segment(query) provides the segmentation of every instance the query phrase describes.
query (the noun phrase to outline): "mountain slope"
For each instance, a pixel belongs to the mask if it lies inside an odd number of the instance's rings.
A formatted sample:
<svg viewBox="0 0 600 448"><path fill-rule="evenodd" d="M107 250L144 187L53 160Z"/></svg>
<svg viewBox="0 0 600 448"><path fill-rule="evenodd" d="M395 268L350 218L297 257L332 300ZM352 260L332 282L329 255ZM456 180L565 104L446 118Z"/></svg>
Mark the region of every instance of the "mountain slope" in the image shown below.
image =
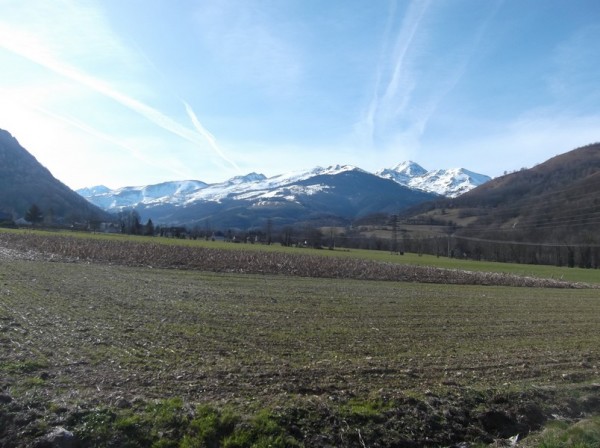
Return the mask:
<svg viewBox="0 0 600 448"><path fill-rule="evenodd" d="M28 209L35 203L40 209L47 221L51 220L58 223L91 220L110 220L110 215L87 201L59 181L29 153L25 150L9 132L0 129L0 211L11 215L15 218L24 217Z"/></svg>
<svg viewBox="0 0 600 448"><path fill-rule="evenodd" d="M497 178L455 199L449 200L445 199L422 205L406 211L404 218L410 222L425 222L429 221L454 223L445 229L446 236L452 234L456 252L475 258L484 258L489 260L552 264L585 267L600 267L600 142L579 148L552 158L530 169L526 169Z"/></svg>
<svg viewBox="0 0 600 448"><path fill-rule="evenodd" d="M486 216L482 216L473 223L472 228L487 226L499 229L511 228L510 233L526 236L528 240L539 241L573 241L589 231L592 238L600 236L598 230L600 223L600 144L594 144L557 156L533 168L506 175L492 181L468 193L454 201L454 206L488 211Z"/></svg>
<svg viewBox="0 0 600 448"><path fill-rule="evenodd" d="M503 251L513 251L512 258L525 263L548 263L586 268L599 268L600 262L600 143L574 150L551 159L531 169L505 176L458 199L458 205L487 211L487 216L481 216L461 233L467 236L515 242L501 247Z"/></svg>
<svg viewBox="0 0 600 448"><path fill-rule="evenodd" d="M564 190L576 189L576 184L581 183L588 185L595 191L598 176L600 169L600 143L594 143L554 157L530 169L526 169L497 178L464 195L455 201L458 204L470 204L482 202L488 205L510 205L514 207L520 203L528 202L544 194L558 194L563 197Z"/></svg>

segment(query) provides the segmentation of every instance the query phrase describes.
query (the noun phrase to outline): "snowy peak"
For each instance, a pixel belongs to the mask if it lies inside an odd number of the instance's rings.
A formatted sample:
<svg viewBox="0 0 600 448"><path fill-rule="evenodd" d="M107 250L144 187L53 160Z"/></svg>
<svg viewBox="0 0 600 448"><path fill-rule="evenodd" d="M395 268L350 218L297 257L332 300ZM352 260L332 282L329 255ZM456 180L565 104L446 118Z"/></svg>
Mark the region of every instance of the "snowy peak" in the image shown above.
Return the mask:
<svg viewBox="0 0 600 448"><path fill-rule="evenodd" d="M156 199L168 196L182 196L187 195L202 188L206 187L206 183L200 181L190 180L178 181L166 182L154 185L145 186L142 189L144 196Z"/></svg>
<svg viewBox="0 0 600 448"><path fill-rule="evenodd" d="M390 179L400 184L410 188L417 189L453 198L459 196L476 187L490 180L489 176L484 175L472 172L463 168L440 169L428 171L419 165L411 161L407 161L399 164L392 168L380 170L376 174L384 178Z"/></svg>
<svg viewBox="0 0 600 448"><path fill-rule="evenodd" d="M284 179L296 181L303 180L322 175L335 175L340 174L344 172L355 171L364 171L352 165L332 165L328 167L322 167L318 166L310 170L300 171L294 172L273 177L272 179Z"/></svg>
<svg viewBox="0 0 600 448"><path fill-rule="evenodd" d="M407 176L412 177L423 175L427 173L427 170L420 165L412 161L406 161L397 165L390 170L392 170L400 174L403 174Z"/></svg>
<svg viewBox="0 0 600 448"><path fill-rule="evenodd" d="M412 187L454 198L461 195L482 184L490 180L490 177L483 175L461 168L455 168L451 169L442 169L430 171L424 175L414 178L411 182Z"/></svg>
<svg viewBox="0 0 600 448"><path fill-rule="evenodd" d="M106 187L102 186L81 189L76 191L82 196L105 210L135 206L141 203L147 204L167 201L176 203L181 201L191 194L208 186L204 182L193 180L187 180L183 181L174 181L151 185L143 186L133 186L120 188L115 190L111 190Z"/></svg>
<svg viewBox="0 0 600 448"><path fill-rule="evenodd" d="M392 180L404 186L409 186L410 179L427 174L427 171L423 167L412 161L405 161L391 168L381 170L376 173L378 176Z"/></svg>
<svg viewBox="0 0 600 448"><path fill-rule="evenodd" d="M322 175L336 175L341 173L360 169L350 165L336 165L325 168L317 167L310 170L298 171L279 175L268 178L261 174L252 173L246 176L237 176L225 182L210 185L194 194L189 196L187 203L192 203L196 201L205 201L220 202L227 198L239 200L246 200L263 198L271 200L276 197L284 197L292 201L297 195L302 194L312 195L317 190L321 191L324 187L315 186L311 189L304 191L304 187L299 187L297 183Z"/></svg>

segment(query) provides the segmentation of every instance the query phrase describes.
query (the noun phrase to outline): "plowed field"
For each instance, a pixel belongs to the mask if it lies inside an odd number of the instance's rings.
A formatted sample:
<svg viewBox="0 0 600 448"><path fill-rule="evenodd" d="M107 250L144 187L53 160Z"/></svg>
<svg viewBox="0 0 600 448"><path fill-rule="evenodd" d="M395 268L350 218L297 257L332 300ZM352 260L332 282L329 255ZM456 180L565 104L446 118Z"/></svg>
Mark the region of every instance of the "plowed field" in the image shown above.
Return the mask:
<svg viewBox="0 0 600 448"><path fill-rule="evenodd" d="M599 412L600 352L600 296L595 289L554 289L409 283L389 281L309 278L279 275L221 273L125 266L118 264L21 259L6 248L0 258L0 405L0 445L17 446L39 443L52 428L63 426L82 441L91 434L85 418L100 409L141 409L153 400L179 398L191 407L200 404L233 409L243 417L267 409L289 425L288 437L306 446L395 446L402 441L418 446L449 446L462 440L487 441L536 428L554 413ZM488 414L493 411L508 420L504 426ZM172 437L175 447L177 436L160 433L157 439ZM116 447L124 440L112 435ZM523 406L534 406L534 412L523 411Z"/></svg>

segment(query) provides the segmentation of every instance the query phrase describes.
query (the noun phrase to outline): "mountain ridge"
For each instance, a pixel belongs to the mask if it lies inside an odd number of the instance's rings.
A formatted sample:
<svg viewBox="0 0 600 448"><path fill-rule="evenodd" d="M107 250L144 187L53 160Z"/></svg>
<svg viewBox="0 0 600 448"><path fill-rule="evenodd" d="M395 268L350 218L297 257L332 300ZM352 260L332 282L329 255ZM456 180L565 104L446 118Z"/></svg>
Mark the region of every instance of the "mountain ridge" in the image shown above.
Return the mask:
<svg viewBox="0 0 600 448"><path fill-rule="evenodd" d="M97 192L86 198L92 202L113 213L134 209L145 219L151 219L154 223L187 225L209 222L213 225L238 227L260 225L269 219L283 225L310 220L333 223L347 222L370 213L395 213L399 210L437 197L437 195L403 186L391 180L380 177L352 165L334 165L326 168L318 167L308 170L282 174L268 178L261 174L253 173L243 176L238 176L220 183L208 184L198 181L180 181L160 184L162 189L155 186L127 187L106 192L106 187L99 186L83 190L81 194ZM162 194L169 190L174 190L182 182L194 186L181 195Z"/></svg>
<svg viewBox="0 0 600 448"><path fill-rule="evenodd" d="M399 164L392 168L380 170L373 174L353 165L333 165L325 168L317 166L311 169L280 174L268 178L262 174L254 172L241 176L236 176L223 182L208 184L197 180L171 181L141 186L129 186L112 190L102 185L80 189L76 191L87 199L104 209L116 210L142 204L155 204L160 201L175 204L182 204L202 200L217 202L227 196L234 195L248 199L253 197L275 195L286 185L327 174L339 174L346 171L356 171L375 175L382 178L391 180L405 187L448 197L454 197L488 181L490 177L461 168L427 171L415 162L407 161ZM193 186L187 189L181 189L181 183ZM162 194L152 194L153 190ZM178 192L168 192L174 189ZM178 194L181 190L185 194Z"/></svg>
<svg viewBox="0 0 600 448"><path fill-rule="evenodd" d="M88 221L111 220L109 214L87 201L53 176L48 169L39 163L35 157L19 144L18 140L7 131L0 129L0 193L0 211L16 220L25 216L28 209L34 205L38 206L42 214L46 224L61 224L72 223L80 220Z"/></svg>

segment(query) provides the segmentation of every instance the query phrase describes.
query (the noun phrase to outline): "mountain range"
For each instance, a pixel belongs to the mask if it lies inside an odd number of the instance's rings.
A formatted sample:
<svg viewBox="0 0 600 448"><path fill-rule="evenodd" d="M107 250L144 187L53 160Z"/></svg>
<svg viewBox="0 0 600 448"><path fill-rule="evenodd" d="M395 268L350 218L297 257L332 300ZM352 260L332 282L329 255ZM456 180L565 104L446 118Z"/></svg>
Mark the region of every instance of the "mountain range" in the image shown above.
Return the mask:
<svg viewBox="0 0 600 448"><path fill-rule="evenodd" d="M100 186L74 192L56 178L19 144L9 132L0 130L0 222L9 222L25 216L34 204L38 206L46 224L68 225L77 222L117 221L115 212L136 210L143 219L152 219L156 224L198 226L215 229L250 229L263 228L270 223L273 227L310 225L314 226L333 225L346 226L360 221L389 228L389 214L398 214L406 242L414 240L420 245L417 249L439 251L440 237L452 243L457 252L500 261L540 262L595 267L600 266L600 143L591 144L554 157L529 169L525 169L493 179L463 169L427 171L414 162L406 162L374 174L347 164L269 177L256 173L235 177L224 182L211 184L195 180L167 182L143 187L127 187L115 190ZM84 199L82 195L94 201L96 206ZM426 249L427 244L435 244L433 249Z"/></svg>
<svg viewBox="0 0 600 448"><path fill-rule="evenodd" d="M355 218L375 213L393 213L419 203L437 198L441 194L450 197L454 197L487 181L489 177L461 169L427 171L414 162L405 162L390 169L382 170L374 174L350 165L339 165L278 175L268 178L261 174L253 173L243 176L238 176L221 183L209 184L197 180L175 181L139 187L126 187L113 190L103 186L81 189L77 192L96 205L109 212L119 212L129 209L135 209L143 219L151 219L158 224L206 224L210 222L211 226L240 227L256 226L268 219L280 225L302 222L337 223L348 222Z"/></svg>
<svg viewBox="0 0 600 448"><path fill-rule="evenodd" d="M451 197L490 179L464 170L439 170L428 172L414 162L407 162L373 174L354 166L340 165L267 177L256 173L236 177L220 183L210 184L196 180L166 182L142 187L126 187L115 190L102 186L83 189L76 193L57 179L44 167L7 131L0 130L0 220L16 220L24 217L34 204L39 208L45 223L63 225L77 222L104 221L115 221L119 212L137 211L143 220L151 219L157 224L187 226L200 225L215 228L232 228L245 229L264 226L269 220L273 226L312 224L310 225L346 225L357 219L368 215L397 213L409 207L438 198L443 194Z"/></svg>

